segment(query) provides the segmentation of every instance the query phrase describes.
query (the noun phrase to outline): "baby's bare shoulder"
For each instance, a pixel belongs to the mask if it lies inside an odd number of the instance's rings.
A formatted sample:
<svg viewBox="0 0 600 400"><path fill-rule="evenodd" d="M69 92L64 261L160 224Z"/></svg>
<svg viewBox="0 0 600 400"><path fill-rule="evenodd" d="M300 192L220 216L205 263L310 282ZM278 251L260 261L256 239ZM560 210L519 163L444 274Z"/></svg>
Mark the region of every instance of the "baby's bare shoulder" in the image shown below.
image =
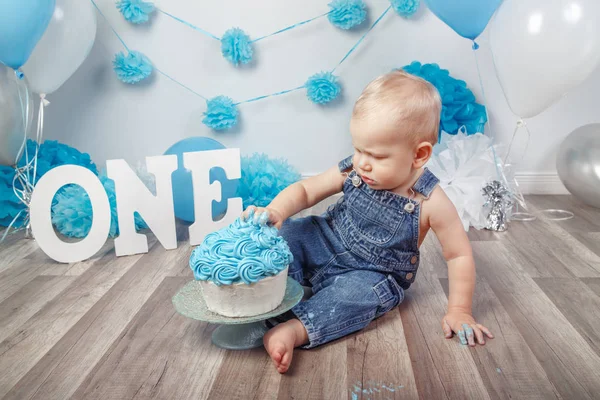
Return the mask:
<svg viewBox="0 0 600 400"><path fill-rule="evenodd" d="M457 212L455 207L442 188L438 185L433 191L428 199L423 202L422 210L428 217L430 221L438 220L436 221L453 220L456 216Z"/></svg>

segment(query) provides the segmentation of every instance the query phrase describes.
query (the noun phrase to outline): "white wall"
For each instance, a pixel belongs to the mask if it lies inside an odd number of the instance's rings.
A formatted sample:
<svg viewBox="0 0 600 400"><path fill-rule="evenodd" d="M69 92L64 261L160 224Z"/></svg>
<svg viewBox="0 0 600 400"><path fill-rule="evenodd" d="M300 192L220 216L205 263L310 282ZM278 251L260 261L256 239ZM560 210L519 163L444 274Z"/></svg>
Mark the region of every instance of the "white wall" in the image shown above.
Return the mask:
<svg viewBox="0 0 600 400"><path fill-rule="evenodd" d="M344 100L333 107L319 107L308 101L302 91L241 106L241 126L233 132L215 133L201 123L206 102L157 74L148 85L129 86L118 81L112 70L112 58L122 47L99 15L96 43L88 59L69 81L49 98L52 103L47 110L46 138L59 140L86 152L101 166L106 159L124 158L134 164L146 155L162 154L170 145L183 138L197 135L214 137L229 147L240 147L243 154L261 151L273 156L285 157L304 174L311 174L324 170L351 152L350 138L347 129L353 102L367 83L376 76L415 60L438 63L456 77L465 80L482 102L471 43L458 36L423 7L414 20L406 20L391 12L378 25L355 52L338 70L344 86ZM161 14L156 14L151 26L134 26L126 22L114 7L114 0L98 0L98 4L131 48L145 53L158 67L208 97L222 94L241 100L301 85L313 73L333 68L367 28L351 32L337 30L324 18L299 28L259 42L255 46L255 66L236 69L221 56L219 43ZM219 1L161 0L156 5L218 35L237 25L255 38L327 11L327 0L288 1L274 0L231 0ZM535 184L536 175L556 184L554 158L562 139L574 129L587 123L600 121L596 96L600 89L600 73L596 72L590 79L540 116L528 121L532 136L528 151L516 169ZM516 119L508 109L493 70L486 32L480 39L480 61L493 130L499 141L506 142L510 139ZM388 0L367 0L371 22L389 5ZM516 143L515 154L519 160L526 142L524 136Z"/></svg>

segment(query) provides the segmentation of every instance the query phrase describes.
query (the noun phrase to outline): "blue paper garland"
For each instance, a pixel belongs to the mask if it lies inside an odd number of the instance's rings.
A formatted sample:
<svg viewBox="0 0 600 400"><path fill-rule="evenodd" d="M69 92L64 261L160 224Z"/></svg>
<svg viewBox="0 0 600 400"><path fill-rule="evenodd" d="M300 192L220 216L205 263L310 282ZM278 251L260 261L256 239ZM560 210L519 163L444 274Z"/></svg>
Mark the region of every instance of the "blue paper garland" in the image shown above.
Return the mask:
<svg viewBox="0 0 600 400"><path fill-rule="evenodd" d="M224 130L231 128L237 124L238 110L232 99L226 96L218 96L207 101L207 109L204 115L203 123L207 126L217 131Z"/></svg>
<svg viewBox="0 0 600 400"><path fill-rule="evenodd" d="M94 0L90 0L94 5L128 53L127 57L123 54L114 60L115 70L122 81L134 84L148 77L153 70L169 79L207 102L207 109L204 113L203 123L216 131L223 131L236 125L238 120L238 105L285 94L302 89L306 89L307 96L314 104L326 104L339 97L342 89L339 78L333 74L358 47L369 33L374 29L393 7L393 3L376 19L333 69L313 75L301 86L236 102L227 96L221 95L210 99L152 65L148 59L140 53L132 51L110 23L110 22L98 7ZM331 9L328 13L306 20L253 40L239 28L233 28L227 31L222 39L177 17L157 8L156 10L214 39L221 41L222 53L232 64L237 65L251 62L253 54L252 43L308 23L326 15L336 25L345 30L360 25L366 17L366 6L362 0L334 0L328 4ZM412 5L418 0L406 0Z"/></svg>
<svg viewBox="0 0 600 400"><path fill-rule="evenodd" d="M334 0L328 4L331 10L328 16L329 21L335 26L342 29L347 30L354 28L362 24L365 20L367 15L367 11L365 3L361 0Z"/></svg>
<svg viewBox="0 0 600 400"><path fill-rule="evenodd" d="M149 77L153 71L153 67L149 59L141 53L136 51L129 51L128 54L120 51L115 57L113 63L113 67L119 79L123 82L130 84L135 84Z"/></svg>
<svg viewBox="0 0 600 400"><path fill-rule="evenodd" d="M390 0L390 2L395 11L401 16L407 18L411 17L418 11L420 4L420 0Z"/></svg>
<svg viewBox="0 0 600 400"><path fill-rule="evenodd" d="M337 98L341 91L341 86L338 77L329 72L320 72L310 77L305 84L307 91L307 96L314 104L325 104L330 102Z"/></svg>
<svg viewBox="0 0 600 400"><path fill-rule="evenodd" d="M252 60L253 50L252 42L247 34L241 29L236 27L227 30L221 39L221 47L222 55L231 63L236 66L243 64L247 64Z"/></svg>
<svg viewBox="0 0 600 400"><path fill-rule="evenodd" d="M121 0L116 2L116 6L126 20L134 24L142 24L148 22L150 14L154 12L155 10L153 3L148 2L141 0Z"/></svg>

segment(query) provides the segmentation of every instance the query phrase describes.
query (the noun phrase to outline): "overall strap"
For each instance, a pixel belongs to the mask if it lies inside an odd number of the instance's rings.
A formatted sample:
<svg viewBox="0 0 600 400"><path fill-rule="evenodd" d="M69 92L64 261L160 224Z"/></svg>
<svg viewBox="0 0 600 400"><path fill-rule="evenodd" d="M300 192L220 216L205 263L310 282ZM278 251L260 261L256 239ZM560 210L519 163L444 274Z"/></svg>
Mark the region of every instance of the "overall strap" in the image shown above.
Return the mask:
<svg viewBox="0 0 600 400"><path fill-rule="evenodd" d="M427 200L435 188L439 183L439 179L426 167L423 172L415 184L412 189L416 192L422 194Z"/></svg>
<svg viewBox="0 0 600 400"><path fill-rule="evenodd" d="M342 172L350 168L353 164L352 159L353 159L353 155L351 155L347 157L339 162L338 165L340 172Z"/></svg>

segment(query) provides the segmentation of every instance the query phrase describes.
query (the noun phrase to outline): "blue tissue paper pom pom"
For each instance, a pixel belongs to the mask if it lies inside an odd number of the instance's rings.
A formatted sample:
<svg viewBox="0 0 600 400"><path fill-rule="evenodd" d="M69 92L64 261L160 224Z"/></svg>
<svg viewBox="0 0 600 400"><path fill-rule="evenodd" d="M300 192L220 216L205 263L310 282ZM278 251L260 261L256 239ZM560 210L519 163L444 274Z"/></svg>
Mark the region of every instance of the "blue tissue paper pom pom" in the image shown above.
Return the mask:
<svg viewBox="0 0 600 400"><path fill-rule="evenodd" d="M298 171L283 158L275 159L271 159L265 154L254 153L252 156L243 156L241 159L241 177L237 192L237 196L242 197L244 209L251 205L262 207L266 206L284 189L290 185L300 180L301 177Z"/></svg>
<svg viewBox="0 0 600 400"><path fill-rule="evenodd" d="M229 129L237 124L238 110L232 99L226 96L218 96L207 101L207 109L204 113L205 117L202 122L207 126L217 131Z"/></svg>
<svg viewBox="0 0 600 400"><path fill-rule="evenodd" d="M8 226L19 213L21 211L25 209L24 205L20 201L13 192L13 179L15 175L15 171L13 167L5 166L0 166L0 226ZM23 219L21 218L16 222L15 227L18 227L22 226Z"/></svg>
<svg viewBox="0 0 600 400"><path fill-rule="evenodd" d="M113 64L113 68L116 73L118 78L123 82L130 84L135 84L150 76L153 70L153 67L149 59L141 53L136 51L131 51L127 54L120 52L116 55Z"/></svg>
<svg viewBox="0 0 600 400"><path fill-rule="evenodd" d="M57 141L47 140L39 146L36 173L36 182L47 172L51 169L57 166L70 164L82 166L97 174L97 168L87 153L82 153L75 149ZM26 208L15 195L13 189L13 179L15 175L14 167L0 166L0 226L8 226L20 211ZM34 140L28 140L27 145L27 151L30 161L35 153L37 145ZM26 158L24 153L19 161L18 166L22 166L26 165ZM21 227L23 219L19 218L14 227ZM22 190L23 188L17 181L17 188ZM30 178L30 182L33 182L33 169Z"/></svg>
<svg viewBox="0 0 600 400"><path fill-rule="evenodd" d="M394 9L400 16L405 17L411 17L417 12L420 5L420 0L390 0L391 4Z"/></svg>
<svg viewBox="0 0 600 400"><path fill-rule="evenodd" d="M68 185L58 192L53 201L52 208L52 222L60 233L67 237L82 238L86 237L90 230L93 218L92 206L87 193L80 185ZM119 232L115 188L114 181L108 178L104 172L99 177L108 197L111 210L111 224L109 235L111 238L117 236ZM138 213L135 213L135 222L136 230L144 229L148 227Z"/></svg>
<svg viewBox="0 0 600 400"><path fill-rule="evenodd" d="M361 0L334 0L328 4L331 10L328 15L329 21L336 27L347 30L359 25L365 21L367 13L365 3Z"/></svg>
<svg viewBox="0 0 600 400"><path fill-rule="evenodd" d="M404 71L420 77L428 81L438 89L442 102L442 107L440 127L440 132L444 131L450 134L456 134L461 127L465 127L468 135L479 133L484 133L484 128L487 121L486 110L483 105L476 103L476 98L472 91L468 89L465 82L454 78L450 75L448 70L442 69L436 64L422 64L416 61L402 68Z"/></svg>
<svg viewBox="0 0 600 400"><path fill-rule="evenodd" d="M121 0L116 2L117 9L121 12L125 19L130 22L136 24L140 24L148 22L149 16L155 9L153 3L148 2L141 0Z"/></svg>
<svg viewBox="0 0 600 400"><path fill-rule="evenodd" d="M252 59L253 51L252 43L249 36L240 28L232 28L227 30L221 39L221 47L222 55L229 61L236 66L249 63Z"/></svg>
<svg viewBox="0 0 600 400"><path fill-rule="evenodd" d="M90 155L86 153L82 153L78 150L67 145L54 140L46 140L39 146L36 173L36 178L38 179L51 169L57 166L64 165L76 165L84 167L96 174L98 173L97 167L92 161ZM32 140L28 140L27 145L27 151L30 161L35 152L36 142ZM24 166L26 163L26 158L24 154L17 165Z"/></svg>
<svg viewBox="0 0 600 400"><path fill-rule="evenodd" d="M314 103L319 104L324 104L332 101L337 98L341 91L341 86L337 77L330 72L321 72L310 77L305 84L308 98Z"/></svg>

